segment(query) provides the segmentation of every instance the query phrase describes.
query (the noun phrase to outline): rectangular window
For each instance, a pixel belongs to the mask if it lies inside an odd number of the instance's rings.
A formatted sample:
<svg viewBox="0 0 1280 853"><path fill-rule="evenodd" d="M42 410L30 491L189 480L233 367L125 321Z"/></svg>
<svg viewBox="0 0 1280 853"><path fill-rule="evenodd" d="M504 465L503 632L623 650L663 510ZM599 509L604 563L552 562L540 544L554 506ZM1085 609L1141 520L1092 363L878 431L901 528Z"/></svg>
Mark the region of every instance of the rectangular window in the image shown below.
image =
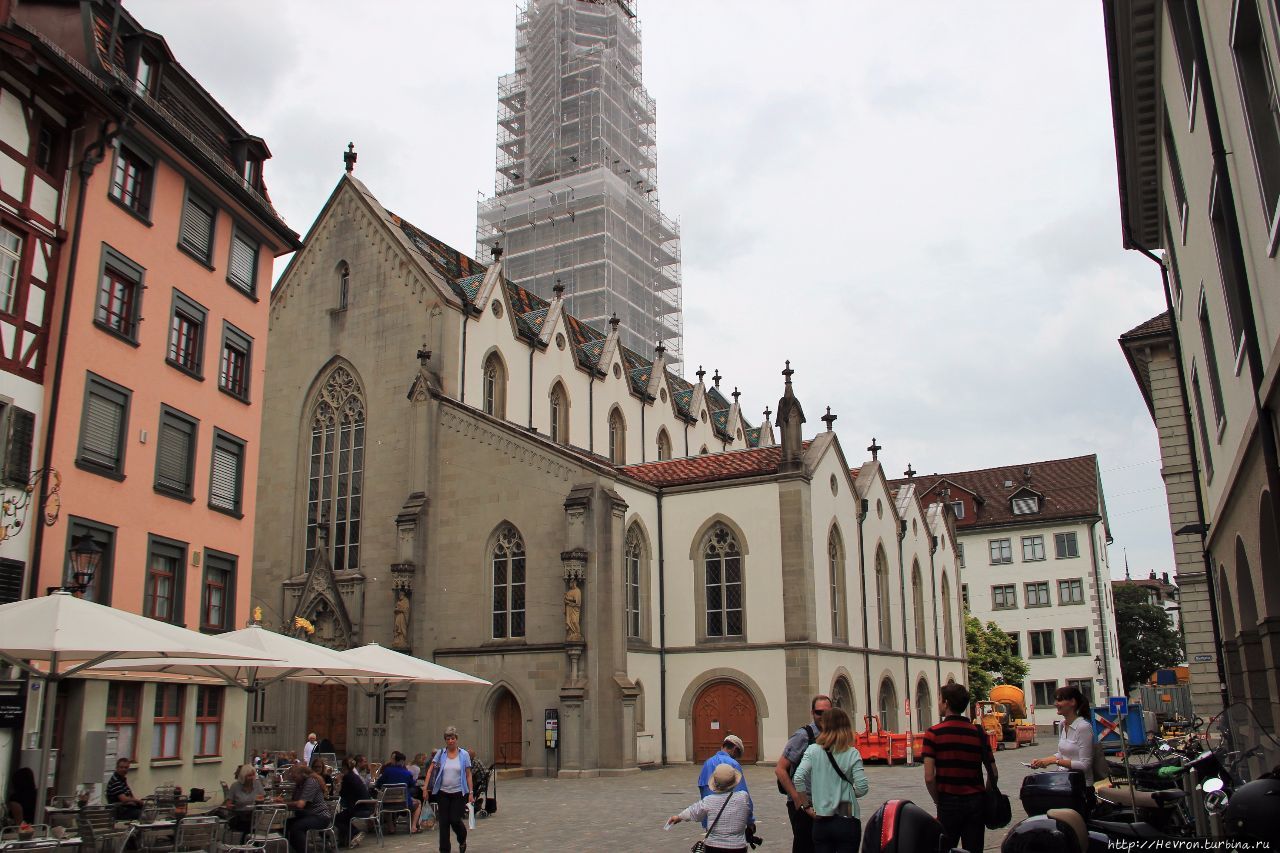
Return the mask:
<svg viewBox="0 0 1280 853"><path fill-rule="evenodd" d="M1011 540L1008 538L989 540L990 564L1006 564L1012 562Z"/></svg>
<svg viewBox="0 0 1280 853"><path fill-rule="evenodd" d="M4 227L0 227L0 312L12 314L15 307L22 255L22 238L16 233Z"/></svg>
<svg viewBox="0 0 1280 853"><path fill-rule="evenodd" d="M13 405L0 405L0 437L4 438L3 453L0 459L3 463L3 479L8 482L24 486L29 483L31 475L31 465L35 432L35 414Z"/></svg>
<svg viewBox="0 0 1280 853"><path fill-rule="evenodd" d="M1046 559L1044 544L1044 539L1043 535L1021 537L1022 555L1023 562L1032 561L1038 561Z"/></svg>
<svg viewBox="0 0 1280 853"><path fill-rule="evenodd" d="M1049 582L1031 582L1024 584L1025 604L1026 607L1043 607L1051 605Z"/></svg>
<svg viewBox="0 0 1280 853"><path fill-rule="evenodd" d="M185 698L184 685L157 683L155 687L155 697L151 759L176 759L181 757L181 741L183 706Z"/></svg>
<svg viewBox="0 0 1280 853"><path fill-rule="evenodd" d="M1080 690L1087 703L1091 708L1094 704L1094 683L1092 679L1067 679L1067 685L1075 687Z"/></svg>
<svg viewBox="0 0 1280 853"><path fill-rule="evenodd" d="M108 686L107 706L105 720L106 730L117 733L117 746L116 753L118 757L136 758L136 750L142 684L111 681Z"/></svg>
<svg viewBox="0 0 1280 853"><path fill-rule="evenodd" d="M1233 347L1232 352L1233 360L1239 356L1243 344L1244 312L1240 299L1240 294L1246 279L1242 265L1241 249L1234 211L1228 209L1220 189L1223 179L1214 173L1210 198L1210 217L1218 268L1220 273L1223 295L1227 310L1227 321Z"/></svg>
<svg viewBox="0 0 1280 853"><path fill-rule="evenodd" d="M1087 630L1084 628L1072 628L1063 630L1064 646L1064 656L1081 655L1088 655L1090 650L1087 639Z"/></svg>
<svg viewBox="0 0 1280 853"><path fill-rule="evenodd" d="M1189 106L1192 104L1192 96L1195 84L1195 70L1189 14L1196 14L1194 6L1187 0L1168 0L1167 11L1185 97Z"/></svg>
<svg viewBox="0 0 1280 853"><path fill-rule="evenodd" d="M154 164L128 145L122 144L117 148L110 189L110 197L144 220L149 220L154 171Z"/></svg>
<svg viewBox="0 0 1280 853"><path fill-rule="evenodd" d="M1053 708L1055 704L1055 694L1058 686L1056 681L1051 680L1049 681L1037 681L1032 683L1035 706L1039 707Z"/></svg>
<svg viewBox="0 0 1280 853"><path fill-rule="evenodd" d="M1165 250L1167 259L1167 266L1172 286L1175 308L1179 310L1179 317L1182 298L1182 288L1180 272L1176 252L1173 241L1172 234L1167 219L1164 225Z"/></svg>
<svg viewBox="0 0 1280 853"><path fill-rule="evenodd" d="M100 328L119 336L132 343L137 343L145 272L143 268L113 249L104 244L99 273L99 287L95 309L94 322Z"/></svg>
<svg viewBox="0 0 1280 853"><path fill-rule="evenodd" d="M125 440L131 391L88 372L86 382L85 399L77 458L77 467L123 479L124 471Z"/></svg>
<svg viewBox="0 0 1280 853"><path fill-rule="evenodd" d="M21 561L5 558L0 558L0 604L6 604L22 600L24 596L24 583L26 564Z"/></svg>
<svg viewBox="0 0 1280 853"><path fill-rule="evenodd" d="M992 587L992 603L993 609L1012 609L1017 607L1016 590L1016 586L1012 584L1006 585L996 585Z"/></svg>
<svg viewBox="0 0 1280 853"><path fill-rule="evenodd" d="M1030 658L1055 657L1053 633L1051 630L1028 631Z"/></svg>
<svg viewBox="0 0 1280 853"><path fill-rule="evenodd" d="M1234 57L1262 200L1270 225L1274 224L1280 193L1280 93L1262 29L1257 0L1239 0L1231 40Z"/></svg>
<svg viewBox="0 0 1280 853"><path fill-rule="evenodd" d="M1077 536L1076 532L1066 532L1054 534L1055 548L1055 555L1057 559L1075 558L1079 556Z"/></svg>
<svg viewBox="0 0 1280 853"><path fill-rule="evenodd" d="M171 316L167 363L200 378L203 364L204 330L208 311L201 305L175 289L173 293L173 303Z"/></svg>
<svg viewBox="0 0 1280 853"><path fill-rule="evenodd" d="M1199 329L1205 356L1205 363L1210 385L1210 397L1214 414L1214 423L1220 431L1225 423L1225 411L1218 365L1206 299L1202 292L1198 311Z"/></svg>
<svg viewBox="0 0 1280 853"><path fill-rule="evenodd" d="M1014 656L1021 657L1020 638L1020 634L1017 632L1007 632L1011 651Z"/></svg>
<svg viewBox="0 0 1280 853"><path fill-rule="evenodd" d="M1210 440L1198 372L1193 364L1191 381L1193 398L1196 409L1198 430L1202 449L1200 456L1204 466L1206 481L1211 481L1213 476L1213 465Z"/></svg>
<svg viewBox="0 0 1280 853"><path fill-rule="evenodd" d="M234 610L235 588L235 580L237 561L235 557L206 549L204 553L204 567L202 587L201 618L201 629L208 632L216 632L232 630L235 626Z"/></svg>
<svg viewBox="0 0 1280 853"><path fill-rule="evenodd" d="M179 246L207 266L212 266L212 251L216 211L215 207L188 188L181 219Z"/></svg>
<svg viewBox="0 0 1280 853"><path fill-rule="evenodd" d="M1163 137L1166 159L1169 169L1172 188L1172 199L1175 210L1176 216L1170 218L1177 222L1179 235L1185 235L1186 219L1188 211L1188 206L1182 172L1171 126L1168 121L1168 114L1166 110L1163 131Z"/></svg>
<svg viewBox="0 0 1280 853"><path fill-rule="evenodd" d="M211 463L211 476L209 506L214 509L236 515L241 514L243 469L244 464L245 442L220 430L215 430Z"/></svg>
<svg viewBox="0 0 1280 853"><path fill-rule="evenodd" d="M221 755L221 728L224 688L215 686L198 686L197 693L195 724L195 757L207 757Z"/></svg>
<svg viewBox="0 0 1280 853"><path fill-rule="evenodd" d="M947 504L951 507L957 520L962 520L965 516L965 506L963 501L952 501Z"/></svg>
<svg viewBox="0 0 1280 853"><path fill-rule="evenodd" d="M191 500L193 486L195 453L198 425L196 420L170 407L162 405L157 432L157 455L155 481L155 491Z"/></svg>
<svg viewBox="0 0 1280 853"><path fill-rule="evenodd" d="M959 568L965 568L965 551L963 543L957 543L956 548Z"/></svg>
<svg viewBox="0 0 1280 853"><path fill-rule="evenodd" d="M185 568L187 552L187 544L155 536L149 536L147 571L144 590L143 615L160 621L183 625L183 609L182 592L185 586Z"/></svg>
<svg viewBox="0 0 1280 853"><path fill-rule="evenodd" d="M1034 496L1028 496L1026 497L1017 497L1012 500L1012 511L1014 515L1033 514L1039 512L1039 498Z"/></svg>
<svg viewBox="0 0 1280 853"><path fill-rule="evenodd" d="M252 339L234 326L224 321L219 372L219 385L220 389L244 401L248 401L249 391Z"/></svg>
<svg viewBox="0 0 1280 853"><path fill-rule="evenodd" d="M964 583L961 590L962 596L962 601L966 612L970 610L969 588L967 583Z"/></svg>
<svg viewBox="0 0 1280 853"><path fill-rule="evenodd" d="M1058 580L1059 605L1066 605L1083 604L1084 600L1082 583L1081 579Z"/></svg>
<svg viewBox="0 0 1280 853"><path fill-rule="evenodd" d="M247 236L237 226L232 236L227 278L229 282L249 295L254 295L256 291L256 281L259 244Z"/></svg>

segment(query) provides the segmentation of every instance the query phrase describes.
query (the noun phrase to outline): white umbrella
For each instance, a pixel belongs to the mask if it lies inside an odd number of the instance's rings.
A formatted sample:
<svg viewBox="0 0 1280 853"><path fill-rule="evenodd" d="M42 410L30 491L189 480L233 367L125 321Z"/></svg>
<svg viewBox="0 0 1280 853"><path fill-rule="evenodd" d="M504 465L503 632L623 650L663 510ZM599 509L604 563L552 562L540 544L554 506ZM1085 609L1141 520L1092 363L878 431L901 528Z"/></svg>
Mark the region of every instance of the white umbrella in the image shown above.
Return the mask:
<svg viewBox="0 0 1280 853"><path fill-rule="evenodd" d="M198 655L207 659L256 656L261 661L275 659L268 654L246 653L246 649L213 637L75 597L60 590L49 595L0 605L0 659L46 680L41 744L40 785L45 784L53 726L53 704L56 694L55 684L107 659L123 660L141 658L160 659ZM37 821L43 817L44 802L41 796L37 801Z"/></svg>
<svg viewBox="0 0 1280 853"><path fill-rule="evenodd" d="M386 671L389 675L318 677L308 677L303 680L366 686L374 688L373 693L392 684L410 683L417 684L443 684L489 686L491 682L444 666L371 643L367 645L341 652L340 656L369 667Z"/></svg>

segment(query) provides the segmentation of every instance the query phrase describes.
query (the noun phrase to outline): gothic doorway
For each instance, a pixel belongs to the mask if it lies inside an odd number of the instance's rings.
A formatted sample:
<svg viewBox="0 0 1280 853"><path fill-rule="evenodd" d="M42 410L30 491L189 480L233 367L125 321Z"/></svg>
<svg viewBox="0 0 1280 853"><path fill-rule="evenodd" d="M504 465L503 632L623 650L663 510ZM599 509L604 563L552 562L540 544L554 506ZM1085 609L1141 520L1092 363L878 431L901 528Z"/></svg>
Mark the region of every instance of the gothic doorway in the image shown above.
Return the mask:
<svg viewBox="0 0 1280 853"><path fill-rule="evenodd" d="M701 690L693 704L692 720L693 736L693 760L700 762L719 751L725 735L734 734L742 739L744 746L744 754L740 762L755 762L757 758L757 712L755 703L749 692L734 682L720 681L708 685Z"/></svg>
<svg viewBox="0 0 1280 853"><path fill-rule="evenodd" d="M347 710L348 688L341 685L308 685L307 696L307 731L316 733L321 740L328 738L332 743L339 757L346 755L347 741Z"/></svg>
<svg viewBox="0 0 1280 853"><path fill-rule="evenodd" d="M503 690L498 697L494 707L493 733L494 731L493 762L495 766L517 767L522 765L522 717L519 703L510 691Z"/></svg>

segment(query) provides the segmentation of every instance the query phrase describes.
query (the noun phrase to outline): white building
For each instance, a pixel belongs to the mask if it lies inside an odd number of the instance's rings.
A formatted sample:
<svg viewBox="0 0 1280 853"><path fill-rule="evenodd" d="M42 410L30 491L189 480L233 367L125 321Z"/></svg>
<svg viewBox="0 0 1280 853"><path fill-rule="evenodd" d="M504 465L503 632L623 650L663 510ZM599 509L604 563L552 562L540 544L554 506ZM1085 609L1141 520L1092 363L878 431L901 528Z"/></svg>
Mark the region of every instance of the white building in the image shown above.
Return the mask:
<svg viewBox="0 0 1280 853"><path fill-rule="evenodd" d="M1056 687L1078 685L1094 705L1109 695L1123 695L1107 551L1111 539L1096 456L1088 456L949 474L922 475L894 483L916 487L925 506L945 504L954 515L963 579L962 591L967 610L984 623L992 620L1007 632L1030 669L1024 690L1035 707L1035 723L1048 726L1056 718L1052 698Z"/></svg>

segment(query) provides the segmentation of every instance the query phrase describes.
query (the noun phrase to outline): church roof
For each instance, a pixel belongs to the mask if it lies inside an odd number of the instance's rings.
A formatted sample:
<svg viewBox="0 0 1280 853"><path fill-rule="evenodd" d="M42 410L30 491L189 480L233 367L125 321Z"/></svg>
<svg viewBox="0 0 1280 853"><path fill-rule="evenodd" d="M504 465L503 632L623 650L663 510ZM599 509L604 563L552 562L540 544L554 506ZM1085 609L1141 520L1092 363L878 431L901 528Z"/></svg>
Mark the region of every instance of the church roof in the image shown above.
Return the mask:
<svg viewBox="0 0 1280 853"><path fill-rule="evenodd" d="M392 221L399 227L422 258L442 275L452 288L461 296L465 298L466 291L459 285L459 280L473 277L477 274L483 274L486 266L433 237L392 212L387 211ZM480 286L478 280L474 287ZM473 289L471 299L475 298Z"/></svg>
<svg viewBox="0 0 1280 853"><path fill-rule="evenodd" d="M771 474L776 473L782 457L781 446L752 448L618 467L619 472L650 485L664 487L724 481Z"/></svg>

